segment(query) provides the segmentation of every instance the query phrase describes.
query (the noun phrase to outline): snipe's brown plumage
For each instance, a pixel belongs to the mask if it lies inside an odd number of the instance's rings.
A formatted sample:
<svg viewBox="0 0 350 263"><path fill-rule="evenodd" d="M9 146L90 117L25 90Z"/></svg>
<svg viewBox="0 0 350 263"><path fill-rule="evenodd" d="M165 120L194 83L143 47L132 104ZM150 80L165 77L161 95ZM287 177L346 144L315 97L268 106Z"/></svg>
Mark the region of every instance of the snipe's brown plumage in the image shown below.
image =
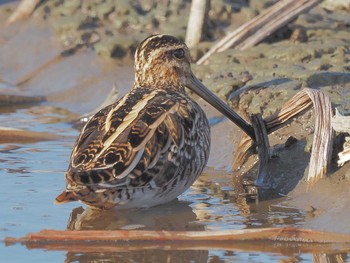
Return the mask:
<svg viewBox="0 0 350 263"><path fill-rule="evenodd" d="M69 167L66 173L66 190L56 198L56 203L62 203L79 200L93 208L108 209L115 206L123 208L148 207L168 202L172 200L189 188L201 173L207 162L210 149L210 129L205 114L198 104L185 94L186 86L206 100L243 129L250 137L254 136L251 127L224 103L213 94L193 75L190 65L190 54L186 45L175 37L167 35L155 35L147 38L139 46L135 55L135 82L130 92L117 102L97 112L87 123L76 142L72 152Z"/></svg>

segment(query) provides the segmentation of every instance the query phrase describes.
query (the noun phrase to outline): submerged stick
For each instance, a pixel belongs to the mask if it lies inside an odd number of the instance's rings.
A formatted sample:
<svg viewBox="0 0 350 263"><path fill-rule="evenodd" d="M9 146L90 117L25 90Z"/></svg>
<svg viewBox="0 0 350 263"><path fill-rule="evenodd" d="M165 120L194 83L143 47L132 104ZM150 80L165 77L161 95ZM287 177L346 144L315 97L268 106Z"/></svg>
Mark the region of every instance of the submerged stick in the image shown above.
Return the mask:
<svg viewBox="0 0 350 263"><path fill-rule="evenodd" d="M310 9L320 2L319 0L282 0L262 12L261 14L244 24L234 31L229 33L220 41L216 44L201 58L197 62L198 65L203 64L214 52L221 52L230 48L238 48L241 50L254 46L275 31L288 23L298 16L301 13Z"/></svg>
<svg viewBox="0 0 350 263"><path fill-rule="evenodd" d="M9 245L16 243L28 244L33 243L41 244L50 243L61 243L72 242L76 243L107 242L139 242L143 241L152 242L165 242L188 241L192 242L205 241L238 241L256 241L267 240L279 242L319 243L350 243L350 235L324 232L302 229L291 227L283 228L269 228L219 231L158 231L136 230L92 230L82 231L60 230L42 230L37 233L31 233L24 237L20 238L16 238L6 237L5 242Z"/></svg>
<svg viewBox="0 0 350 263"><path fill-rule="evenodd" d="M64 137L62 136L45 132L41 132L31 131L13 128L5 127L0 126L0 143L30 143L42 141L47 141L56 140L62 138Z"/></svg>

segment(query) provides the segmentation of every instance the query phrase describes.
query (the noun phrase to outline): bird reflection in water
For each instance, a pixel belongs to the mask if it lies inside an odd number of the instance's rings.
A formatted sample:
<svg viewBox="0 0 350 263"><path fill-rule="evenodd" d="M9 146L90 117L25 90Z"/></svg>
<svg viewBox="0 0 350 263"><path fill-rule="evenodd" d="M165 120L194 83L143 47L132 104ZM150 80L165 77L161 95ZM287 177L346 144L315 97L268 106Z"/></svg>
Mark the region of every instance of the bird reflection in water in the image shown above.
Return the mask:
<svg viewBox="0 0 350 263"><path fill-rule="evenodd" d="M194 223L197 217L188 203L175 200L167 204L145 209L139 209L119 210L115 209L102 211L97 211L93 209L80 207L73 209L69 218L67 225L67 229L72 230L128 230L132 229L149 230L172 230L176 231L191 230L204 230L204 225ZM102 247L96 248L87 246L79 251L71 250L67 252L65 262L163 262L207 262L209 253L206 249L177 249L169 247L168 249L157 249L157 245L147 243L134 246L121 246L113 245L113 249Z"/></svg>

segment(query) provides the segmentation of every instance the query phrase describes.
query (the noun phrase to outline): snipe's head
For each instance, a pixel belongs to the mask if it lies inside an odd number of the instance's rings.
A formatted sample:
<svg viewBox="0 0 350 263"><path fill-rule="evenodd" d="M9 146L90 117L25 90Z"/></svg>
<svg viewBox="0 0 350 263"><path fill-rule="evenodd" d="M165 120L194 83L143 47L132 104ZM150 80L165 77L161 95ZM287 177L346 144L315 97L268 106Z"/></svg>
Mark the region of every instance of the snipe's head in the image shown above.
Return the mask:
<svg viewBox="0 0 350 263"><path fill-rule="evenodd" d="M183 90L186 84L186 79L190 78L192 74L190 65L191 61L189 49L181 40L169 35L154 35L145 39L138 47L135 54L135 84L140 87L157 88L173 88Z"/></svg>
<svg viewBox="0 0 350 263"><path fill-rule="evenodd" d="M135 53L135 87L144 87L158 89L175 89L183 93L185 87L189 88L225 115L245 131L255 141L255 135L252 127L243 119L216 96L197 79L193 74L191 70L191 62L189 49L181 40L169 35L155 35L147 38L140 44Z"/></svg>

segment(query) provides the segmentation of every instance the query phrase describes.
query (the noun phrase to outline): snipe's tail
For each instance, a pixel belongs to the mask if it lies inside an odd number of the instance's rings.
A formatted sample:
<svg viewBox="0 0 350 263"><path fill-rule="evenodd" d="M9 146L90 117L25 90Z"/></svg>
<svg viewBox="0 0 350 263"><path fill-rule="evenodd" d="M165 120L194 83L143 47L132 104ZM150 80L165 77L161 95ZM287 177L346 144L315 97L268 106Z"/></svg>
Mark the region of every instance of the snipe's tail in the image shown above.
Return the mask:
<svg viewBox="0 0 350 263"><path fill-rule="evenodd" d="M79 200L77 196L74 192L68 192L65 190L59 195L58 195L54 201L54 204L63 204L68 202L77 201Z"/></svg>

